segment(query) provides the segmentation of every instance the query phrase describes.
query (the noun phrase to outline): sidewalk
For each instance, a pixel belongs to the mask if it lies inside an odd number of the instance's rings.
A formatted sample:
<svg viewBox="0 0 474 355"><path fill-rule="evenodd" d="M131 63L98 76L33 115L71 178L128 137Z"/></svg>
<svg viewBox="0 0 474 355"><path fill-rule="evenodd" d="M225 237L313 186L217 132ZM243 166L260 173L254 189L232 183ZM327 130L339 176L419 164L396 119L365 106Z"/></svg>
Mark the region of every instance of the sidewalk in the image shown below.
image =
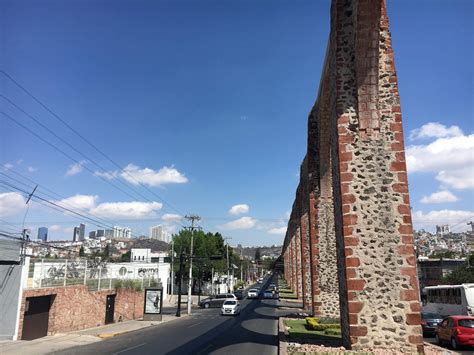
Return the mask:
<svg viewBox="0 0 474 355"><path fill-rule="evenodd" d="M118 323L61 334L57 334L52 336L48 336L30 341L21 340L17 341L0 341L1 355L32 354L47 354L56 351L78 346L86 345L129 332L145 328L162 324L177 319L174 314L167 313L162 315L162 321L147 321L135 320ZM182 314L183 318L187 314Z"/></svg>

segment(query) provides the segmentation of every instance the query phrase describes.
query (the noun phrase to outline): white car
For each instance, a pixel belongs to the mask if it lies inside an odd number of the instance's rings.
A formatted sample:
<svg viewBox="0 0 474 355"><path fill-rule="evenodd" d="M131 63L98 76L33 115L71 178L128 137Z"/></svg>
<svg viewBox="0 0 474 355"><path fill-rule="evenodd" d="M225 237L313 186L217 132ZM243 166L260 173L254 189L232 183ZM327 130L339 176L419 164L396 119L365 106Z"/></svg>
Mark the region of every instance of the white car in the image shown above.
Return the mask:
<svg viewBox="0 0 474 355"><path fill-rule="evenodd" d="M221 310L221 315L239 315L240 313L240 304L237 300L227 299L223 304Z"/></svg>
<svg viewBox="0 0 474 355"><path fill-rule="evenodd" d="M255 289L249 289L247 293L247 298L258 298L259 294L259 290L258 290L254 288Z"/></svg>
<svg viewBox="0 0 474 355"><path fill-rule="evenodd" d="M272 290L265 290L263 294L263 298L270 298L270 299L274 298L274 295Z"/></svg>

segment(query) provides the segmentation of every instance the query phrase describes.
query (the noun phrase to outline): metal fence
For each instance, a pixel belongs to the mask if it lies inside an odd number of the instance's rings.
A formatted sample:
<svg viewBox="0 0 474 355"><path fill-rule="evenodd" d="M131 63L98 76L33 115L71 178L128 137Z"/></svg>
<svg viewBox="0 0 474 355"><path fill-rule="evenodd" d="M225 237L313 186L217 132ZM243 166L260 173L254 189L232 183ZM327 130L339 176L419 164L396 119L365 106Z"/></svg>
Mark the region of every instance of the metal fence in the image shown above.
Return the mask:
<svg viewBox="0 0 474 355"><path fill-rule="evenodd" d="M32 288L57 287L75 285L83 285L88 286L89 290L98 290L125 287L140 289L161 284L160 280L156 274L137 271L138 272L127 272L127 268L121 264L108 263L100 260L82 259L35 259L30 262L28 272L28 276L26 288ZM129 267L133 269L133 264Z"/></svg>

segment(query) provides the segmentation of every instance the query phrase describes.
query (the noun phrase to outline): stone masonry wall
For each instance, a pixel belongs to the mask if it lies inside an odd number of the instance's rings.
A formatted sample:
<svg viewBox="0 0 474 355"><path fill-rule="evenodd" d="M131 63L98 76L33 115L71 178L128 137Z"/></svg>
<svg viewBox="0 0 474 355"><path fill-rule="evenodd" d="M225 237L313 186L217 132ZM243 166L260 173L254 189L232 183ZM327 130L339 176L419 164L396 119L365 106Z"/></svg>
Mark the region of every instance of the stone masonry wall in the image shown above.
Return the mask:
<svg viewBox="0 0 474 355"><path fill-rule="evenodd" d="M105 325L106 299L108 295L116 294L115 304L114 321L139 319L143 317L144 303L144 299L143 292L136 292L132 290L121 289L117 290L89 291L87 287L82 285L76 285L74 286L60 287L54 288L30 289L24 290L21 305L19 327L19 339L21 338L26 301L27 297L35 297L52 295L52 302L49 314L48 335L67 332Z"/></svg>
<svg viewBox="0 0 474 355"><path fill-rule="evenodd" d="M300 206L308 206L312 309L315 314L335 315L340 313L344 345L351 349L384 348L388 350L423 351L423 339L421 334L419 293L414 250L399 94L385 0L333 0L331 10L331 32L317 100L308 119L308 150L305 160L307 171L300 182L300 186L308 185L308 193L297 193L298 207L293 209L284 246L284 252L290 247L299 251L302 246L293 240L296 230L291 226L296 216L300 218L300 232L305 232L302 221L305 214ZM306 261L303 256L302 260L290 259L297 266ZM295 287L305 286L296 280ZM336 301L339 294L339 308Z"/></svg>

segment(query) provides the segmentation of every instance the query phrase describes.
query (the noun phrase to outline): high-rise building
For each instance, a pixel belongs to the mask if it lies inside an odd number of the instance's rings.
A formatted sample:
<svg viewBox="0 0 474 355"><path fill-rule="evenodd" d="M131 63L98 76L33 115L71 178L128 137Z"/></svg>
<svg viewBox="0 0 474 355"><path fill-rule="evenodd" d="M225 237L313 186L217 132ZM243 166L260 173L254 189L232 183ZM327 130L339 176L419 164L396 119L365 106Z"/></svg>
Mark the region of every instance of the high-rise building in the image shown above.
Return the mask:
<svg viewBox="0 0 474 355"><path fill-rule="evenodd" d="M123 227L115 226L113 228L113 234L112 238L125 238L130 239L131 237L131 228L127 227Z"/></svg>
<svg viewBox="0 0 474 355"><path fill-rule="evenodd" d="M150 228L150 238L163 241L164 234L163 233L163 229L161 225L157 225L159 226L154 226Z"/></svg>
<svg viewBox="0 0 474 355"><path fill-rule="evenodd" d="M48 228L46 227L42 227L38 228L38 239L43 241L47 241L48 237Z"/></svg>
<svg viewBox="0 0 474 355"><path fill-rule="evenodd" d="M79 241L79 237L80 233L79 227L74 227L73 234L73 240L74 242Z"/></svg>
<svg viewBox="0 0 474 355"><path fill-rule="evenodd" d="M84 241L85 239L85 225L81 223L79 227L74 227L73 236L73 241Z"/></svg>
<svg viewBox="0 0 474 355"><path fill-rule="evenodd" d="M436 225L436 234L438 235L442 235L449 234L450 232L449 225Z"/></svg>

